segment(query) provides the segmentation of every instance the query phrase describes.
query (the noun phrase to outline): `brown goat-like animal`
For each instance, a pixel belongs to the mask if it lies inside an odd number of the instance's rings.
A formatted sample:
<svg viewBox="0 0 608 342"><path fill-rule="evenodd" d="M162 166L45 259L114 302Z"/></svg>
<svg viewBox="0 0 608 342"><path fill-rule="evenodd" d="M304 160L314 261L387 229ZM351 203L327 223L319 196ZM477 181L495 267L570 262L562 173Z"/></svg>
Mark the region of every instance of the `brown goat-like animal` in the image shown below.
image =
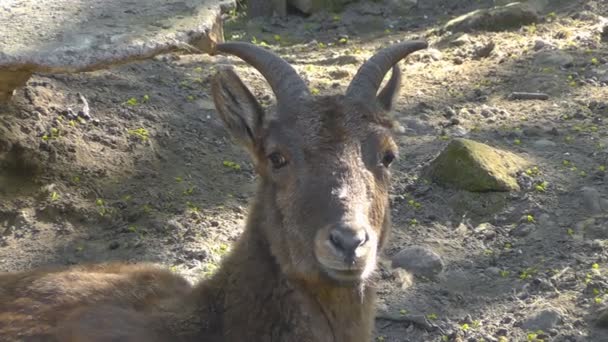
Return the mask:
<svg viewBox="0 0 608 342"><path fill-rule="evenodd" d="M311 95L306 85L289 64L269 51L249 44L232 42L218 45L218 51L238 56L257 69L267 79L277 98L277 110L268 116L235 72L229 69L219 71L213 82L213 95L217 110L230 134L250 152L259 176L259 184L244 233L215 275L193 288L181 277L150 265L103 264L56 269L45 269L0 275L0 341L221 341L344 342L371 341L374 320L374 296L371 278L377 258L390 233L389 186L389 166L398 153L391 134L391 121L387 114L399 89L400 73L396 63L410 53L426 47L425 41L410 41L383 49L361 67L343 96L317 97ZM392 66L392 77L377 95L382 79Z"/></svg>

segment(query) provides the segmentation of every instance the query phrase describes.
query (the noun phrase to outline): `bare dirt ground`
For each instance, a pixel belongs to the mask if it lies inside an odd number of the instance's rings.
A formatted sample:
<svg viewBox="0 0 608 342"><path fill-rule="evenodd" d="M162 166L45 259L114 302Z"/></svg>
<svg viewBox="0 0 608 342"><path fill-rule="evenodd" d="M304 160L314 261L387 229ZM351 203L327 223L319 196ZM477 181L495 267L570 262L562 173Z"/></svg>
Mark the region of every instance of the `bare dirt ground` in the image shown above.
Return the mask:
<svg viewBox="0 0 608 342"><path fill-rule="evenodd" d="M342 13L247 22L237 13L226 14L226 39L251 41L271 48L292 63L308 81L314 93L326 94L342 91L361 63L378 49L399 40L424 38L432 44L429 50L416 53L400 65L405 74L402 94L396 106L395 117L405 129L398 136L402 156L395 168L392 194L394 233L384 259L388 260L405 246L418 245L430 248L441 256L445 267L435 278L416 277L411 285L391 271L389 262L381 262L376 340L384 341L608 341L608 331L595 322L608 301L608 208L603 200L608 193L608 43L601 40L602 16L608 16L606 1L555 1L548 6L538 24L499 32L476 31L463 36L444 33L437 29L451 18L477 8L490 6L492 2L481 0L407 11L400 14L374 2L350 6ZM273 106L272 92L258 73L234 57L176 54L96 72L68 75L36 75L16 94L14 103L0 109L0 271L26 270L37 266L114 260L158 262L195 281L209 275L240 233L256 178L245 153L232 144L217 118L210 96L209 79L219 64L232 64L264 105ZM443 188L424 180L419 171L453 138L462 136L523 155L536 165L520 177L528 186L518 193L470 193ZM512 91L544 91L549 100L514 101L507 97ZM79 94L85 98L91 110L88 117ZM495 47L488 53L483 51L491 41Z"/></svg>

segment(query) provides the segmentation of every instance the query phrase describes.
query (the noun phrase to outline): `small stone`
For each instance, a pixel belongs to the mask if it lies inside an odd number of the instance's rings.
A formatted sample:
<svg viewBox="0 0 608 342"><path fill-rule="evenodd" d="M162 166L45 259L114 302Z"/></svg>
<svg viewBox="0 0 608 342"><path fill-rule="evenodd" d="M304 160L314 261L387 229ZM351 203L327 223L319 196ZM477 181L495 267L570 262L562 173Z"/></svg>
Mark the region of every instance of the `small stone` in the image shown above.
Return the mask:
<svg viewBox="0 0 608 342"><path fill-rule="evenodd" d="M573 56L565 52L558 50L551 50L549 51L542 51L536 54L533 63L539 66L546 67L555 67L555 68L572 66L574 60Z"/></svg>
<svg viewBox="0 0 608 342"><path fill-rule="evenodd" d="M430 277L434 277L443 271L444 263L439 255L428 247L420 246L411 246L403 249L392 257L392 268L402 268L415 274Z"/></svg>
<svg viewBox="0 0 608 342"><path fill-rule="evenodd" d="M598 214L603 212L608 209L608 204L606 200L602 198L600 192L596 188L590 187L584 187L581 189L582 201L583 205L586 210L593 214Z"/></svg>
<svg viewBox="0 0 608 342"><path fill-rule="evenodd" d="M489 57L495 47L495 43L491 40L490 42L476 49L474 53L475 58L479 59Z"/></svg>
<svg viewBox="0 0 608 342"><path fill-rule="evenodd" d="M520 224L519 226L514 229L511 233L513 236L520 237L524 237L528 235L536 228L534 224Z"/></svg>
<svg viewBox="0 0 608 342"><path fill-rule="evenodd" d="M540 139L533 142L533 145L538 148L541 148L554 147L558 145L554 142L550 140L546 139Z"/></svg>
<svg viewBox="0 0 608 342"><path fill-rule="evenodd" d="M605 308L599 311L598 316L598 318L596 322L596 325L601 328L608 329L608 307Z"/></svg>
<svg viewBox="0 0 608 342"><path fill-rule="evenodd" d="M215 221L210 221L210 225L213 227L217 227L219 226L219 222L214 220Z"/></svg>
<svg viewBox="0 0 608 342"><path fill-rule="evenodd" d="M455 110L450 107L446 107L444 114L444 117L449 118L447 119L457 116L457 114Z"/></svg>
<svg viewBox="0 0 608 342"><path fill-rule="evenodd" d="M530 331L538 331L536 330L548 331L556 327L562 320L562 314L554 308L548 308L533 313L523 320L521 326L523 330Z"/></svg>
<svg viewBox="0 0 608 342"><path fill-rule="evenodd" d="M539 39L535 41L533 48L536 52L537 51L541 50L548 45L545 41Z"/></svg>

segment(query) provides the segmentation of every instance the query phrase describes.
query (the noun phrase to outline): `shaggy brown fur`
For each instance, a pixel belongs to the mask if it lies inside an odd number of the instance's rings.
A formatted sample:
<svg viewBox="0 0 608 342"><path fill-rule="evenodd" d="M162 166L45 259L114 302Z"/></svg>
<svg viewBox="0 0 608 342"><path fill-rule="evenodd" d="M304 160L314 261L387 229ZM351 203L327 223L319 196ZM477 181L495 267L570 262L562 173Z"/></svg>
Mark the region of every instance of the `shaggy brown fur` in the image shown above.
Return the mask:
<svg viewBox="0 0 608 342"><path fill-rule="evenodd" d="M290 116L267 117L251 93L230 69L219 72L213 84L213 93L218 111L231 134L250 151L260 177L258 188L243 235L214 276L193 288L181 277L150 265L105 264L56 269L43 269L27 272L0 275L0 341L196 341L369 342L371 338L374 320L374 293L371 280L377 257L388 236L390 228L388 195L389 181L388 165L397 152L385 112L397 92L394 79L378 103L359 103L341 96L313 98ZM351 250L347 245L354 237L362 237ZM336 231L349 235L335 237Z"/></svg>

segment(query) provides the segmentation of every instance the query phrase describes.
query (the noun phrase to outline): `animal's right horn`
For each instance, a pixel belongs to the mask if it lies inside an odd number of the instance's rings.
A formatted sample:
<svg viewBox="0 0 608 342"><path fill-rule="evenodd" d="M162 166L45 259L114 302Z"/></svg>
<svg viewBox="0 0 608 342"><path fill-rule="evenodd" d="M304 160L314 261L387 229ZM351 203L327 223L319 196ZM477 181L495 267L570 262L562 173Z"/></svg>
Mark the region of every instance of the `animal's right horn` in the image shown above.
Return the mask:
<svg viewBox="0 0 608 342"><path fill-rule="evenodd" d="M265 78L271 87L276 97L279 108L296 104L301 99L310 96L310 92L307 86L297 73L293 67L279 56L270 51L249 43L241 42L230 42L216 45L217 51L234 55L240 58L258 70Z"/></svg>
<svg viewBox="0 0 608 342"><path fill-rule="evenodd" d="M402 59L411 53L428 47L428 43L424 41L408 41L382 49L373 56L361 66L351 82L346 92L346 96L359 99L365 101L375 101L377 92L384 77L390 68Z"/></svg>

